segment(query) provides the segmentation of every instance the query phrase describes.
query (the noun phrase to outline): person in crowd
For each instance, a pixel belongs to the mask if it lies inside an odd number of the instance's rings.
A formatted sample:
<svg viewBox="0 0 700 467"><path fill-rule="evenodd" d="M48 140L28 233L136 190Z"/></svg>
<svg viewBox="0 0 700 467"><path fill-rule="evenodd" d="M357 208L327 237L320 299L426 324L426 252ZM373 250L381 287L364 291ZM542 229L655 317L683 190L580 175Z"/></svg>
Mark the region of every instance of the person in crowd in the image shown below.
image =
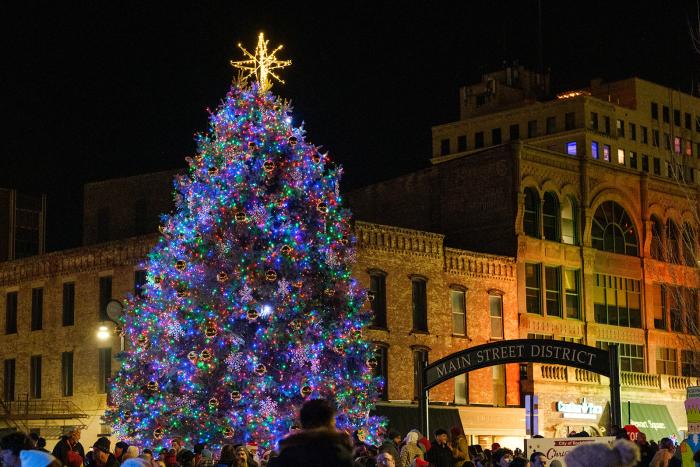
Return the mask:
<svg viewBox="0 0 700 467"><path fill-rule="evenodd" d="M187 449L181 449L178 453L176 457L178 459L178 463L180 467L194 467L194 460L195 456L193 452Z"/></svg>
<svg viewBox="0 0 700 467"><path fill-rule="evenodd" d="M26 450L30 450L34 448L32 441L26 434L19 432L15 432L4 436L0 441L0 460L3 466L4 467L21 467L20 453Z"/></svg>
<svg viewBox="0 0 700 467"><path fill-rule="evenodd" d="M408 433L404 439L404 444L401 448L398 463L399 467L409 467L416 458L424 459L424 451L418 446L419 432L413 430Z"/></svg>
<svg viewBox="0 0 700 467"><path fill-rule="evenodd" d="M127 458L122 462L121 467L151 467L150 463L146 461L146 460L139 457L135 457L137 458Z"/></svg>
<svg viewBox="0 0 700 467"><path fill-rule="evenodd" d="M561 461L557 459L555 459L550 462L550 467L563 467L563 465Z"/></svg>
<svg viewBox="0 0 700 467"><path fill-rule="evenodd" d="M129 459L134 459L139 457L139 450L137 446L129 445L126 449L124 453L122 454L121 463Z"/></svg>
<svg viewBox="0 0 700 467"><path fill-rule="evenodd" d="M195 467L213 467L213 457L211 451L207 449L207 445L204 443L197 443L194 447L194 455L195 453L194 463Z"/></svg>
<svg viewBox="0 0 700 467"><path fill-rule="evenodd" d="M641 459L639 465L641 467L648 467L655 453L652 449L652 447L648 441L647 442L646 434L640 431L637 435L636 443L640 450Z"/></svg>
<svg viewBox="0 0 700 467"><path fill-rule="evenodd" d="M236 451L234 446L230 444L226 444L222 447L220 457L217 463L217 467L231 467L236 461Z"/></svg>
<svg viewBox="0 0 700 467"><path fill-rule="evenodd" d="M51 454L64 465L71 467L79 467L84 463L85 453L83 446L80 442L81 430L75 427L69 427L54 448Z"/></svg>
<svg viewBox="0 0 700 467"><path fill-rule="evenodd" d="M446 430L442 428L438 428L434 433L434 440L431 444L431 448L426 455L426 459L430 462L433 467L451 467L453 463L453 451L448 441L448 434Z"/></svg>
<svg viewBox="0 0 700 467"><path fill-rule="evenodd" d="M675 446L673 442L670 438L662 438L659 443L659 448L650 462L649 467L668 467L670 461L672 456L675 451Z"/></svg>
<svg viewBox="0 0 700 467"><path fill-rule="evenodd" d="M119 467L119 463L116 459L114 455L110 453L111 444L108 438L104 437L99 437L93 446L93 451L94 463L96 467Z"/></svg>
<svg viewBox="0 0 700 467"><path fill-rule="evenodd" d="M318 467L324 466L349 467L353 466L351 441L346 434L335 430L335 420L336 410L328 401L320 399L313 399L304 403L299 414L302 430L291 434L279 442L279 456L270 460L268 467L287 467L295 466Z"/></svg>
<svg viewBox="0 0 700 467"><path fill-rule="evenodd" d="M669 467L682 467L682 449L680 444L676 446L671 458L668 463Z"/></svg>
<svg viewBox="0 0 700 467"><path fill-rule="evenodd" d="M411 464L411 467L429 467L430 465L431 464L427 461L420 458L416 458Z"/></svg>
<svg viewBox="0 0 700 467"><path fill-rule="evenodd" d="M152 450L147 448L142 450L140 457L146 460L151 461L154 459Z"/></svg>
<svg viewBox="0 0 700 467"><path fill-rule="evenodd" d="M36 449L40 451L48 453L49 452L46 448L46 443L47 445L46 439L42 437L39 437L36 443Z"/></svg>
<svg viewBox="0 0 700 467"><path fill-rule="evenodd" d="M178 452L173 448L172 448L168 450L164 460L166 467L172 467L177 466L179 465L178 458ZM183 450L178 451L180 452Z"/></svg>
<svg viewBox="0 0 700 467"><path fill-rule="evenodd" d="M456 425L451 428L451 444L453 451L454 467L463 467L464 463L469 459L468 444L461 425Z"/></svg>
<svg viewBox="0 0 700 467"><path fill-rule="evenodd" d="M244 447L248 455L248 467L257 467L260 465L260 461L258 453L258 446L257 442L253 441L248 441Z"/></svg>
<svg viewBox="0 0 700 467"><path fill-rule="evenodd" d="M530 464L529 463L526 459L520 456L514 456L512 461L510 463L509 467L526 467Z"/></svg>
<svg viewBox="0 0 700 467"><path fill-rule="evenodd" d="M115 445L114 452L114 456L117 461L121 464L124 459L125 461L124 456L129 446L126 442L122 441L118 441Z"/></svg>
<svg viewBox="0 0 700 467"><path fill-rule="evenodd" d="M567 467L630 467L635 466L640 459L640 455L639 448L633 443L624 439L617 439L611 448L607 443L592 442L579 445L567 454L565 460Z"/></svg>
<svg viewBox="0 0 700 467"><path fill-rule="evenodd" d="M383 443L379 448L379 453L388 452L392 457L395 463L399 458L399 453L398 448L401 442L401 437L400 433L394 430L388 430L384 435Z"/></svg>
<svg viewBox="0 0 700 467"><path fill-rule="evenodd" d="M22 467L62 467L61 463L52 455L45 451L40 451L36 449L31 450L25 450L20 452L20 459Z"/></svg>
<svg viewBox="0 0 700 467"><path fill-rule="evenodd" d="M377 467L396 467L395 459L392 454L388 451L384 451L379 454L376 459L376 463Z"/></svg>
<svg viewBox="0 0 700 467"><path fill-rule="evenodd" d="M249 460L249 453L245 447L239 444L235 451L235 461L232 467L250 467L248 462Z"/></svg>
<svg viewBox="0 0 700 467"><path fill-rule="evenodd" d="M530 457L530 461L531 467L545 467L547 463L547 458L544 453L537 451L536 451L532 453Z"/></svg>
<svg viewBox="0 0 700 467"><path fill-rule="evenodd" d="M424 453L424 460L427 453L431 448L431 441L424 436L419 436L418 445Z"/></svg>
<svg viewBox="0 0 700 467"><path fill-rule="evenodd" d="M503 467L508 467L514 459L513 453L510 449L504 448L500 448L492 453L492 461L494 466Z"/></svg>

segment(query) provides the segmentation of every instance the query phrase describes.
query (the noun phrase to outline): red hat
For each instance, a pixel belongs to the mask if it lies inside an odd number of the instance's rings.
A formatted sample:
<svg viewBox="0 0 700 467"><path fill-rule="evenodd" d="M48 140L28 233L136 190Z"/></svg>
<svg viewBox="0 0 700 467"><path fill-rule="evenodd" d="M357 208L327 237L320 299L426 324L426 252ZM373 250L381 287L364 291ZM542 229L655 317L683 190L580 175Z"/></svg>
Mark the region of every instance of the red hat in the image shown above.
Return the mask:
<svg viewBox="0 0 700 467"><path fill-rule="evenodd" d="M418 456L415 460L415 466L418 467L427 467L431 464L429 462L419 458Z"/></svg>
<svg viewBox="0 0 700 467"><path fill-rule="evenodd" d="M429 440L426 438L424 437L418 440L419 445L420 444L422 444L425 449L425 452L428 452L431 448L431 444Z"/></svg>
<svg viewBox="0 0 700 467"><path fill-rule="evenodd" d="M246 446L256 447L258 446L257 442L253 441L251 441L246 443Z"/></svg>

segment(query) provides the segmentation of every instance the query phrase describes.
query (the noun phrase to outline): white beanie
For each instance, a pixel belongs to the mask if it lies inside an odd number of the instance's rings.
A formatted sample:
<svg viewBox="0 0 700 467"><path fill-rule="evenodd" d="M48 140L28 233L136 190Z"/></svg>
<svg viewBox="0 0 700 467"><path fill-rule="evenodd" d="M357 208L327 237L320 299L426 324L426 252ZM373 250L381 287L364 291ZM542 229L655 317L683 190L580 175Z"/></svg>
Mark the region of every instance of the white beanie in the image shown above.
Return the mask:
<svg viewBox="0 0 700 467"><path fill-rule="evenodd" d="M57 459L49 453L37 450L21 450L20 455L21 467L46 467Z"/></svg>
<svg viewBox="0 0 700 467"><path fill-rule="evenodd" d="M404 440L406 444L416 444L419 438L418 434L414 431L411 431L405 436Z"/></svg>

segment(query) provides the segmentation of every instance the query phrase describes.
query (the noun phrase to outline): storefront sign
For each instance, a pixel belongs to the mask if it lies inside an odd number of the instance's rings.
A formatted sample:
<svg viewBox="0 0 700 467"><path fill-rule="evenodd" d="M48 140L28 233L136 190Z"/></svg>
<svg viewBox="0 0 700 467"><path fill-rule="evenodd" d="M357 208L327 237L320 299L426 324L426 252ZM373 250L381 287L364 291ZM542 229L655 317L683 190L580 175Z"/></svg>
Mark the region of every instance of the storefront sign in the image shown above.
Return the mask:
<svg viewBox="0 0 700 467"><path fill-rule="evenodd" d="M560 401L556 402L556 410L562 413L564 418L596 419L596 416L603 413L603 406L588 403L584 397L581 403L568 403Z"/></svg>
<svg viewBox="0 0 700 467"><path fill-rule="evenodd" d="M615 437L583 437L581 438L534 438L525 440L527 458L529 459L532 453L537 452L542 452L548 460L548 465L554 460L561 462L562 466L566 467L565 457L571 451L579 445L594 442L611 444L615 441Z"/></svg>

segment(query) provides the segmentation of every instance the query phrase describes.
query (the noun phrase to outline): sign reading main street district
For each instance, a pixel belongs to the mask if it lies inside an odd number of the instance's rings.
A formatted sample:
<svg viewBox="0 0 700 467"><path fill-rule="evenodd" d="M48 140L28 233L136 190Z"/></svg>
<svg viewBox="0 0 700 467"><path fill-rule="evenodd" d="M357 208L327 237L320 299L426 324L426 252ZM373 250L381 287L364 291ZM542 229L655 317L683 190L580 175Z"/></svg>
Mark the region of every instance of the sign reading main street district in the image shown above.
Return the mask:
<svg viewBox="0 0 700 467"><path fill-rule="evenodd" d="M609 377L609 355L607 351L579 344L561 341L549 340L538 340L518 339L491 343L466 349L439 360L426 367L426 390L442 382L466 372L490 366L508 363L534 362L571 366L594 372Z"/></svg>

